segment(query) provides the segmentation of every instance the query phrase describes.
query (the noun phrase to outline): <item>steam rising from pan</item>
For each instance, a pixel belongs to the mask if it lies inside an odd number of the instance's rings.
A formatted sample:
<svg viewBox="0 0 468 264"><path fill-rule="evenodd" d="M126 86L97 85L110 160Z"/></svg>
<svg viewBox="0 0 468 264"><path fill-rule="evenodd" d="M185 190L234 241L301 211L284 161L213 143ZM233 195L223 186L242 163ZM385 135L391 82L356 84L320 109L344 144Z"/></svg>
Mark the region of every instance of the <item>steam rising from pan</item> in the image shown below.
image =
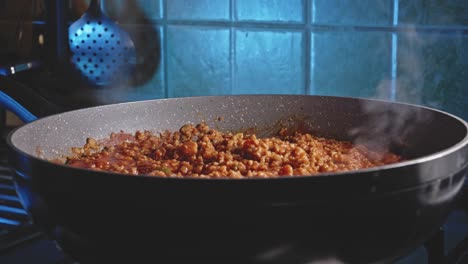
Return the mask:
<svg viewBox="0 0 468 264"><path fill-rule="evenodd" d="M434 54L424 54L422 51L434 44L428 33L418 32L415 26L411 25L406 25L394 35L396 40L393 47L395 55L392 61L392 79L385 79L380 82L376 88L375 92L374 99L386 100L393 100L438 108L442 106L441 100L434 96L429 100L427 99L425 87L429 78L428 74L435 70L432 66L437 59ZM354 143L359 144L363 144L380 151L391 150L393 146L397 145L404 146L406 138L417 125L426 122L430 122L431 116L430 111L422 111L418 108L410 108L390 106L385 108L371 101L362 105L362 110L367 114L367 118L363 125L355 128L348 132L350 137L354 138ZM434 79L436 83L438 78L443 78L441 75ZM439 37L440 33L432 34Z"/></svg>
<svg viewBox="0 0 468 264"><path fill-rule="evenodd" d="M354 143L364 145L379 152L390 151L395 151L394 148L403 147L405 144L405 140L411 132L413 132L417 125L430 120L430 114L426 111L422 111L418 108L412 108L400 107L393 105L383 106L377 102L368 101L362 104L362 108L365 115L365 120L361 126L351 129L349 132L350 137L354 139Z"/></svg>

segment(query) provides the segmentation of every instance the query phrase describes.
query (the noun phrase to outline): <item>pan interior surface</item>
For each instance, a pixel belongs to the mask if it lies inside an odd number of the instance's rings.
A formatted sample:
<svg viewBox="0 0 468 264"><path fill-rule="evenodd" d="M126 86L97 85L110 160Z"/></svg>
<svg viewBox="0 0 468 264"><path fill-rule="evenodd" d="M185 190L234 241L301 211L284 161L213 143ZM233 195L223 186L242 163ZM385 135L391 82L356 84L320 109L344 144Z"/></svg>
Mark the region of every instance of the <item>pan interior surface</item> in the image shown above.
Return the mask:
<svg viewBox="0 0 468 264"><path fill-rule="evenodd" d="M88 137L99 139L108 137L110 133L122 131L132 133L138 130L149 130L153 132L172 131L178 130L181 126L188 123L194 124L205 122L210 126L219 130L236 132L250 130L262 136L274 135L282 127L302 130L316 135L368 145L373 148L390 150L402 155L408 159L426 156L451 147L463 141L467 141L467 124L457 118L439 111L411 105L353 98L319 96L273 95L250 95L248 96L220 96L162 99L109 105L73 111L47 117L25 125L14 132L11 136L12 145L26 154L43 159L59 158L70 154L71 147L83 146Z"/></svg>

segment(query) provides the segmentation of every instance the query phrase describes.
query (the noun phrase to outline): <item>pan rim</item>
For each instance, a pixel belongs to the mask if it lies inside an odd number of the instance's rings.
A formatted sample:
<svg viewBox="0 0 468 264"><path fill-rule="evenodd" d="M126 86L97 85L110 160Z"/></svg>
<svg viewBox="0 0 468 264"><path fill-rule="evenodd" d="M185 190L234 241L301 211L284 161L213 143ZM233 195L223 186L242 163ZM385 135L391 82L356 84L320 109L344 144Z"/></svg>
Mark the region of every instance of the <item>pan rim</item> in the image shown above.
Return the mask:
<svg viewBox="0 0 468 264"><path fill-rule="evenodd" d="M56 114L39 119L16 128L9 133L7 137L7 145L16 152L35 161L74 170L85 172L83 175L94 173L105 175L126 176L135 178L135 176L145 178L184 181L240 181L289 180L311 178L337 177L349 174L364 174L373 173L412 166L439 159L468 146L468 122L453 114L437 109L420 105L402 102L397 102L378 99L343 96L284 94L238 94L234 95L222 95L200 96L166 98L143 100L110 104L68 111ZM333 99L353 99L361 101L378 102L396 105L404 105L418 108L440 113L453 119L465 127L465 137L455 144L449 147L434 153L416 158L386 165L363 169L338 172L328 172L309 175L298 175L262 178L241 178L237 179L227 178L203 178L186 176L182 177L177 177L171 176L167 177L144 175L133 175L115 172L99 171L83 168L77 168L62 164L52 162L45 159L34 156L20 149L14 144L12 139L17 131L31 124L61 115L73 112L84 111L88 111L91 109L114 107L118 105L129 105L147 102L161 101L186 100L192 98L208 98L217 99L221 98L244 97L242 96L271 97L319 97ZM461 168L466 167L468 163L465 163Z"/></svg>

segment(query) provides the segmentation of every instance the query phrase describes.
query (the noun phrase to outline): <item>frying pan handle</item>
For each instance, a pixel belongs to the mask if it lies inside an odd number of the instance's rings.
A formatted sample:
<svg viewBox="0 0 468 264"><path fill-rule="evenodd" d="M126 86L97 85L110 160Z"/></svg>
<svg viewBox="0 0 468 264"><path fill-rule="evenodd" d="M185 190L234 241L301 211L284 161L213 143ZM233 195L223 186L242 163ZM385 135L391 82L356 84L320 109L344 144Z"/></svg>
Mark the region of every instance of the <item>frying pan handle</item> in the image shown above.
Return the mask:
<svg viewBox="0 0 468 264"><path fill-rule="evenodd" d="M0 91L0 106L12 112L18 116L23 122L28 123L37 120L37 117L30 112L20 104L2 91Z"/></svg>
<svg viewBox="0 0 468 264"><path fill-rule="evenodd" d="M8 76L0 76L0 91L9 97L5 97L3 94L0 98L0 110L7 109L16 114L25 122L29 122L36 119L36 117L42 117L63 112L63 108L44 96L37 90L27 84ZM20 106L24 110L16 111L19 108L14 106ZM27 112L31 113L33 114L23 114ZM11 106L6 107L7 104Z"/></svg>

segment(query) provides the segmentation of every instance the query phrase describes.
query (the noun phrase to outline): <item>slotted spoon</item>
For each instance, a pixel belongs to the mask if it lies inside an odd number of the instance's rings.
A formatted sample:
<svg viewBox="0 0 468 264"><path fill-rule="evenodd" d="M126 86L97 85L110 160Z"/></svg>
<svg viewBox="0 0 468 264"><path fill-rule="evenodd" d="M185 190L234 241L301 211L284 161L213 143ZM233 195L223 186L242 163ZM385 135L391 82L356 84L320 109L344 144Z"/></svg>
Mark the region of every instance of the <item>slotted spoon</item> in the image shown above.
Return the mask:
<svg viewBox="0 0 468 264"><path fill-rule="evenodd" d="M72 24L69 29L70 50L72 53L71 62L78 71L92 84L99 86L111 85L116 80L121 81L121 76L128 76L135 64L135 60L136 54L134 44L129 34L123 30L101 11L99 0L92 0L87 10L83 16Z"/></svg>

